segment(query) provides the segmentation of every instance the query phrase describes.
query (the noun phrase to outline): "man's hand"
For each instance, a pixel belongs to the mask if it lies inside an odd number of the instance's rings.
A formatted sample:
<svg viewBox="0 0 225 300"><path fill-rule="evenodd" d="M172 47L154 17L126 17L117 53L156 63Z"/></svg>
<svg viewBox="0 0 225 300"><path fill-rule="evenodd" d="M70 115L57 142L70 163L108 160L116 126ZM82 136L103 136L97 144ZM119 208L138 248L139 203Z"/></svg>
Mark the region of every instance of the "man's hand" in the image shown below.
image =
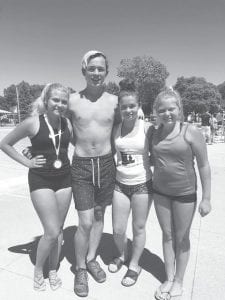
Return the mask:
<svg viewBox="0 0 225 300"><path fill-rule="evenodd" d="M31 150L32 147L30 147L32 146L28 147L22 150L22 154L27 158L31 160L32 159L32 155Z"/></svg>

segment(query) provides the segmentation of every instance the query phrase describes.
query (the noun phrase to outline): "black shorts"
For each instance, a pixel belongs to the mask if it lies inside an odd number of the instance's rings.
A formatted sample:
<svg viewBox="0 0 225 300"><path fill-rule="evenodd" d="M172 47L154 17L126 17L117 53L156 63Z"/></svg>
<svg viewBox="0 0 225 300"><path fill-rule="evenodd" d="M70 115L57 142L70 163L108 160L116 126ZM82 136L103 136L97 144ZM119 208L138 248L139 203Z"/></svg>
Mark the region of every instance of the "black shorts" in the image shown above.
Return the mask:
<svg viewBox="0 0 225 300"><path fill-rule="evenodd" d="M130 198L135 194L147 194L151 195L152 193L152 180L150 180L148 181L140 184L132 185L126 185L116 181L115 190L116 191L124 194L129 198Z"/></svg>
<svg viewBox="0 0 225 300"><path fill-rule="evenodd" d="M74 156L73 159L71 172L72 174L72 181L73 195L76 209L82 211L90 209L95 207L100 206L104 208L112 203L113 191L114 191L116 170L114 160L111 153L106 155L98 157L82 157Z"/></svg>
<svg viewBox="0 0 225 300"><path fill-rule="evenodd" d="M71 187L71 174L70 172L65 174L56 176L57 175L52 176L45 174L47 175L40 175L29 170L28 177L29 189L30 187L30 192L32 192L39 189L50 189L54 191L55 192L61 189Z"/></svg>
<svg viewBox="0 0 225 300"><path fill-rule="evenodd" d="M154 193L160 195L164 196L168 198L170 199L168 200L175 201L185 203L189 203L196 202L197 200L197 193L190 194L186 195L176 196L167 195L158 191L154 190L153 191ZM154 199L154 196L153 197Z"/></svg>

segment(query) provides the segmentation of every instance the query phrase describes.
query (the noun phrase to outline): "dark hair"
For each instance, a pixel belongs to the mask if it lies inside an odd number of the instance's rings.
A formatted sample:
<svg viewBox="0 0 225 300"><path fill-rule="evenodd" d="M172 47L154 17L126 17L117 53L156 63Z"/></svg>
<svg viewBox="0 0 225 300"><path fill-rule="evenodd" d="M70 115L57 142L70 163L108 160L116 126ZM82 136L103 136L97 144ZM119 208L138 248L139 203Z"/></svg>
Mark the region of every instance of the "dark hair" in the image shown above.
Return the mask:
<svg viewBox="0 0 225 300"><path fill-rule="evenodd" d="M137 99L138 103L140 104L139 98L135 82L133 81L135 80L128 79L124 79L119 82L120 89L118 97L119 103L121 99L121 98L125 96L127 96L134 95Z"/></svg>

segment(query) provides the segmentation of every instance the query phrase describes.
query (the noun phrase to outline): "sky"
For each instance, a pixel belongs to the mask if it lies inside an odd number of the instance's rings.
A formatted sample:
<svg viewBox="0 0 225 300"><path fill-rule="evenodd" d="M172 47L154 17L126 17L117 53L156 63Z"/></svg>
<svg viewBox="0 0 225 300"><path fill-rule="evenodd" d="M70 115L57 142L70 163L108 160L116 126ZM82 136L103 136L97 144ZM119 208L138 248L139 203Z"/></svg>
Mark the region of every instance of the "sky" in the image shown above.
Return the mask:
<svg viewBox="0 0 225 300"><path fill-rule="evenodd" d="M195 76L204 77L207 81L217 84L225 82L225 0L72 0L0 0L0 94L3 95L3 90L12 84L18 84L23 80L31 84L45 84L49 82L59 82L71 87L77 91L85 87L85 82L81 72L81 59L88 50L96 49L104 52L109 59L110 67L107 81L113 81L118 82L117 71L121 59L146 55L150 56L164 64L170 74L167 80L167 86L175 85L178 76L190 77Z"/></svg>

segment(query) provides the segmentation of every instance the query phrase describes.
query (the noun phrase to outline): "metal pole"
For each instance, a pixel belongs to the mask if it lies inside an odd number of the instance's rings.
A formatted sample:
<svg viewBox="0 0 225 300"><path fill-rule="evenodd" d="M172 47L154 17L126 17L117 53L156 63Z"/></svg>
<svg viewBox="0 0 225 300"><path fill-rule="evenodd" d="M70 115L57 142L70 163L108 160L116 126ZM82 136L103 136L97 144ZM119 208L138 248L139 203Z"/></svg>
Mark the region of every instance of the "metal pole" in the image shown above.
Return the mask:
<svg viewBox="0 0 225 300"><path fill-rule="evenodd" d="M17 85L16 87L16 91L17 105L17 109L18 121L20 124L21 120L20 113L20 108L19 93Z"/></svg>

